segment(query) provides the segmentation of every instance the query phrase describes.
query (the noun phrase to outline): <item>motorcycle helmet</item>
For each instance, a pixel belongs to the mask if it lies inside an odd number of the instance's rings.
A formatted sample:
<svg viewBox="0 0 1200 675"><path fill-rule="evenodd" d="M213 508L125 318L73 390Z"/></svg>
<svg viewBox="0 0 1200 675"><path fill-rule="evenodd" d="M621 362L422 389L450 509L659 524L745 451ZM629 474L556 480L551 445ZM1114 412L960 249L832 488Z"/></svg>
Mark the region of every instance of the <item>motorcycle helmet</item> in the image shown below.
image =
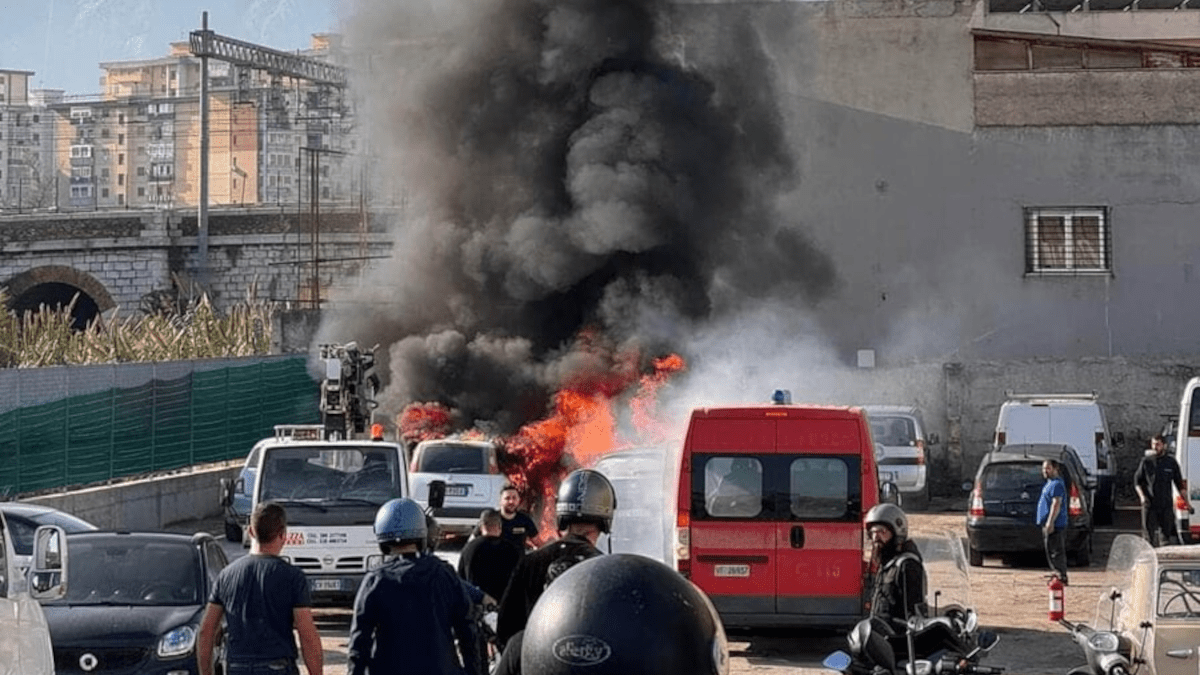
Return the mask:
<svg viewBox="0 0 1200 675"><path fill-rule="evenodd" d="M374 530L377 541L381 546L392 543L415 541L424 547L428 531L424 510L415 502L407 498L397 498L388 501L378 509L374 523Z"/></svg>
<svg viewBox="0 0 1200 675"><path fill-rule="evenodd" d="M613 515L617 505L615 491L610 481L602 474L593 470L581 469L569 473L559 486L556 505L557 527L561 531L573 522L592 522L597 524L602 532L606 533L610 532Z"/></svg>
<svg viewBox="0 0 1200 675"><path fill-rule="evenodd" d="M871 508L868 512L864 521L864 527L868 528L875 524L881 524L886 526L892 531L897 545L902 544L907 538L908 531L907 522L907 517L903 510L897 505L888 503L880 503Z"/></svg>
<svg viewBox="0 0 1200 675"><path fill-rule="evenodd" d="M722 624L707 597L689 581L659 561L632 554L602 555L579 563L562 574L541 596L529 617L524 634L521 655L522 675L564 675L583 672L593 675L657 675L678 673L692 675L726 675L729 671L728 647Z"/></svg>

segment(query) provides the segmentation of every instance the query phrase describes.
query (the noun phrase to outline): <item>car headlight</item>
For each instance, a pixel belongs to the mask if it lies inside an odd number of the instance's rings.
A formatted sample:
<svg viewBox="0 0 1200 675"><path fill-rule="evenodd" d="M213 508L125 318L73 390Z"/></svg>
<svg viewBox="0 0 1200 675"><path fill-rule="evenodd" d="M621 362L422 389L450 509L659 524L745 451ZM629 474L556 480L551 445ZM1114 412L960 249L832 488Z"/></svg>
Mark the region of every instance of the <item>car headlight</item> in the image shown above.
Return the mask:
<svg viewBox="0 0 1200 675"><path fill-rule="evenodd" d="M196 631L191 625L186 625L170 630L160 639L157 650L158 657L166 658L182 656L191 653L195 647Z"/></svg>
<svg viewBox="0 0 1200 675"><path fill-rule="evenodd" d="M1090 647L1099 652L1110 652L1117 651L1119 646L1119 640L1117 635L1111 632L1095 632L1088 640Z"/></svg>
<svg viewBox="0 0 1200 675"><path fill-rule="evenodd" d="M381 566L383 559L383 555L369 555L366 559L366 571L371 571Z"/></svg>

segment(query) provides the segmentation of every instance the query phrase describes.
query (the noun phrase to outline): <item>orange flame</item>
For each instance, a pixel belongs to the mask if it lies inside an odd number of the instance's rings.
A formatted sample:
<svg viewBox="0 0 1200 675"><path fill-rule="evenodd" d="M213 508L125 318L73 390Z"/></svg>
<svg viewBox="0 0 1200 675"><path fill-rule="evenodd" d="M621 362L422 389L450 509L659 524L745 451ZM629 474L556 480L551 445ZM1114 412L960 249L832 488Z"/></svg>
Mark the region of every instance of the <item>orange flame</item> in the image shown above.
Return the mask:
<svg viewBox="0 0 1200 675"><path fill-rule="evenodd" d="M670 376L684 367L683 357L672 355L655 360L653 373L638 374L636 353L614 355L610 369L600 373L577 373L566 386L554 395L551 414L547 418L526 425L505 442L509 460L507 472L521 491L530 510L535 511L542 505L539 544L556 537L554 512L549 506L555 502L558 484L567 473L577 468L590 466L603 455L629 443L617 438L615 408L620 397L636 382L638 389L629 403L633 420L639 435L652 430L653 440L660 441L666 437L665 427L654 419L657 392Z"/></svg>
<svg viewBox="0 0 1200 675"><path fill-rule="evenodd" d="M397 426L399 430L401 440L410 448L421 441L444 437L452 431L454 422L451 412L447 407L439 403L411 403L397 417Z"/></svg>

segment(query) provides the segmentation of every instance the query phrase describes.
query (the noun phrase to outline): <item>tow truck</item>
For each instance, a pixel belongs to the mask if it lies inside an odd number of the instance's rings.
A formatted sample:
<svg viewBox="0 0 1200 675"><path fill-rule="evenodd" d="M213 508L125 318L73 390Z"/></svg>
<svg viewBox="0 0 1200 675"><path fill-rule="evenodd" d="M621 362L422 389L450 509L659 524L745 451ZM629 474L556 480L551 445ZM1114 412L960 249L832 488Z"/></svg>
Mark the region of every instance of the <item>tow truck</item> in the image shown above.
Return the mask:
<svg viewBox="0 0 1200 675"><path fill-rule="evenodd" d="M256 442L238 479L221 479L221 501L226 511L226 531L249 545L248 517L258 503L270 500L285 507L288 521L287 540L281 555L307 573L314 603L346 606L352 603L364 574L383 562L373 531L374 518L379 507L390 499L408 496L407 463L403 444L384 440L383 425L371 423L377 379L372 372L375 349L363 349L353 342L342 345L320 345L320 357L325 370L320 386L321 424L281 424L274 427L274 436Z"/></svg>

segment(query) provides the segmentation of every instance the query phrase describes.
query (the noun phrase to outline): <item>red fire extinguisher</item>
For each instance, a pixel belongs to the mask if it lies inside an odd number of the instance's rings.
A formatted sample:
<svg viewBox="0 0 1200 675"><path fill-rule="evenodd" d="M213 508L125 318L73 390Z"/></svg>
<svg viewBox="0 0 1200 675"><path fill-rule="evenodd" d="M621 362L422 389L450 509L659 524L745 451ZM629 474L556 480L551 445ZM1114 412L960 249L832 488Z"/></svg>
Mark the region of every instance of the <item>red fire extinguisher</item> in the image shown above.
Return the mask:
<svg viewBox="0 0 1200 675"><path fill-rule="evenodd" d="M1056 575L1051 577L1048 585L1049 593L1049 621L1056 622L1064 619L1064 586L1058 576Z"/></svg>

